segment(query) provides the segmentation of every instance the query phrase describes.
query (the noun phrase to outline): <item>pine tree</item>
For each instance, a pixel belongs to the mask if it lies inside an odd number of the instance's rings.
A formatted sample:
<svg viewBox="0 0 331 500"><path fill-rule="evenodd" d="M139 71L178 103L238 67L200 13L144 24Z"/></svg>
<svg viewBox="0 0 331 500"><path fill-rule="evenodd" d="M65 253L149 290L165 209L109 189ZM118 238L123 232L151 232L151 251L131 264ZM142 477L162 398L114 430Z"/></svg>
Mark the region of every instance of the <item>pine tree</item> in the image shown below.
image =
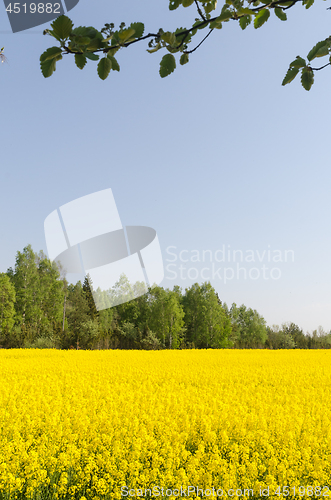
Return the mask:
<svg viewBox="0 0 331 500"><path fill-rule="evenodd" d="M99 314L96 308L92 292L93 290L93 283L91 277L87 275L84 280L83 287L83 291L88 305L90 318L93 320L97 318Z"/></svg>

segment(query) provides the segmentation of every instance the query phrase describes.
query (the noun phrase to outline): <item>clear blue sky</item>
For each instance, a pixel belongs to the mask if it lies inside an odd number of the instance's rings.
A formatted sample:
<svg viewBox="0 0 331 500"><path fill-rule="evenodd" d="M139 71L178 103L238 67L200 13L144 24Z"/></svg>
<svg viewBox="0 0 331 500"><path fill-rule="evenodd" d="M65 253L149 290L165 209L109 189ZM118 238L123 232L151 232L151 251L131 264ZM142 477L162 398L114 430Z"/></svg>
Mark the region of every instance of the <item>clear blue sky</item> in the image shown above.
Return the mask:
<svg viewBox="0 0 331 500"><path fill-rule="evenodd" d="M30 243L35 251L46 250L43 224L47 215L60 206L79 197L107 188L112 188L123 225L146 225L157 230L165 265L165 279L160 285L171 288L177 283L184 288L209 278L223 302L242 304L257 310L269 325L292 321L308 332L321 325L325 330L331 330L331 239L329 227L331 170L329 149L330 85L330 68L316 74L315 86L307 93L297 80L285 88L280 85L289 64L297 55L305 56L316 42L329 36L331 16L327 3L319 1L308 12L299 5L288 11L288 22L282 22L273 16L259 31L249 27L243 33L236 23L228 23L191 56L190 63L163 80L157 72L162 53L148 54L144 41L118 53L121 73L113 72L104 82L98 78L95 63L90 62L81 72L69 55L59 62L53 76L47 80L40 74L39 55L52 44L52 38L41 35L47 25L12 35L4 6L0 5L0 47L4 45L9 64L0 65L1 99L0 220L0 273L15 264L15 253ZM144 21L147 32L186 26L195 16L194 7L169 12L167 0L124 0L120 2L82 0L69 14L75 25L90 25L101 28L107 22ZM254 262L241 261L238 251L233 263L233 250L239 250ZM231 251L225 262L221 262L223 249ZM206 262L194 262L204 252ZM242 270L237 275L237 263Z"/></svg>

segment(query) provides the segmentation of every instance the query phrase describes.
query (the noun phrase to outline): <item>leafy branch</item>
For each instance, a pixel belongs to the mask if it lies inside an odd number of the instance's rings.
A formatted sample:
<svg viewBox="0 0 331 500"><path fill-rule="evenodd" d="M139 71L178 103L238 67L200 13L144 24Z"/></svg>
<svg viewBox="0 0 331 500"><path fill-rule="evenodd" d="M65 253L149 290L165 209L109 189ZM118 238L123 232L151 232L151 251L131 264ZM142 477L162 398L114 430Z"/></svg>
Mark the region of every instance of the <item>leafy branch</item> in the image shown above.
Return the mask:
<svg viewBox="0 0 331 500"><path fill-rule="evenodd" d="M56 68L56 62L62 59L64 55L73 54L77 68L82 69L86 66L87 60L98 61L97 70L99 77L104 81L112 71L119 71L120 67L115 55L120 49L127 48L136 43L149 39L147 52L152 53L165 49L168 53L163 56L160 62L159 73L162 78L172 73L176 67L176 59L174 54L181 53L179 61L182 66L189 61L189 55L196 51L205 41L215 29L221 29L223 24L231 20L237 21L243 31L252 21L255 29L259 28L267 22L270 16L270 11L274 10L275 15L282 21L287 21L287 15L285 11L291 8L299 2L307 9L312 6L315 0L227 0L217 16L212 17L212 13L216 10L218 0L169 0L169 10L175 10L180 6L187 8L194 4L198 16L190 28L179 28L173 32L160 29L155 33L144 34L145 28L143 22L133 22L127 28L124 22L115 30L114 23L107 23L100 31L93 27L86 27L82 26L74 28L71 20L66 16L60 16L51 25L51 29L45 29L44 34L50 35L58 41L60 46L49 47L40 57L41 71L46 78L52 75ZM301 70L301 83L306 90L310 89L314 80L314 71L320 70L331 64L331 57L328 63L319 68L313 68L302 58L298 56L296 60L292 62L282 84L290 83ZM307 57L309 62L315 58L329 55L331 44L331 37L313 47ZM199 32L208 29L207 34L193 45L193 41Z"/></svg>
<svg viewBox="0 0 331 500"><path fill-rule="evenodd" d="M323 41L317 43L310 51L307 56L308 63L301 56L297 56L295 60L291 62L288 70L283 80L282 84L283 86L293 81L301 69L301 83L305 90L309 91L312 86L314 82L314 71L318 71L325 68L331 64L331 57L329 55L331 51L331 37L329 37ZM325 56L329 56L329 60L327 64L317 68L312 68L309 63L316 58Z"/></svg>

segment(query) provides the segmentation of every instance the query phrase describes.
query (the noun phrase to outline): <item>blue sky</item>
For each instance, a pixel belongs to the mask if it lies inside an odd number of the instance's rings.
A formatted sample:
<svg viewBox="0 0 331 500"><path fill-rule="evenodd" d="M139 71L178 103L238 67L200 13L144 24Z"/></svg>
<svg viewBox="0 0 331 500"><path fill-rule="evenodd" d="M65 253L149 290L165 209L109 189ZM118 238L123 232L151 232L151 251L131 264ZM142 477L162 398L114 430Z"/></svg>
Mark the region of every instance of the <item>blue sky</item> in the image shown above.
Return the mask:
<svg viewBox="0 0 331 500"><path fill-rule="evenodd" d="M53 76L47 80L40 74L39 55L53 43L51 38L41 34L46 25L12 35L4 6L0 6L0 47L4 45L9 64L0 65L1 96L0 223L0 273L15 264L15 253L30 243L35 251L46 250L43 224L46 217L56 208L79 197L107 188L112 189L123 225L144 225L156 228L164 260L165 278L160 285L171 288L177 283L184 288L209 278L223 302L242 304L257 310L269 325L292 321L308 332L321 325L325 330L331 330L331 238L329 228L330 196L329 119L330 113L329 68L316 74L315 83L310 92L305 91L298 80L283 88L281 84L289 63L298 55L305 56L316 42L329 36L330 12L326 3L319 0L308 12L299 5L288 11L288 22L282 22L274 16L259 30L248 27L243 33L236 23L228 23L213 35L191 56L190 63L164 79L159 78L158 69L162 53L148 54L143 41L117 54L122 71L111 73L107 80L101 82L92 61L80 72L69 55L60 61ZM193 7L169 12L166 2L124 0L120 2L82 0L69 14L75 25L90 25L101 28L106 22L145 22L146 32L187 26L196 15ZM231 250L230 258L221 263L221 250ZM232 250L238 250L237 261L233 262Z"/></svg>

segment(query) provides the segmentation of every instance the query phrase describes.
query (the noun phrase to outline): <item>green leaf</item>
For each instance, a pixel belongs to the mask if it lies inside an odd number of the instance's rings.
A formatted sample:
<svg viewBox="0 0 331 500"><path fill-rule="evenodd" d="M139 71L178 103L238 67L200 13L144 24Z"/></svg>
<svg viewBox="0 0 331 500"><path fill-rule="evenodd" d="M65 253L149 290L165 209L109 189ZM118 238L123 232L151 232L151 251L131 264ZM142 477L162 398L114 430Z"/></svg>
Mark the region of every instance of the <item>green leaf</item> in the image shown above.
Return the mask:
<svg viewBox="0 0 331 500"><path fill-rule="evenodd" d="M83 69L86 64L87 61L85 56L82 54L75 54L75 61L76 65L79 69Z"/></svg>
<svg viewBox="0 0 331 500"><path fill-rule="evenodd" d="M290 68L301 68L306 66L306 61L302 58L299 56L297 56L295 60L290 63Z"/></svg>
<svg viewBox="0 0 331 500"><path fill-rule="evenodd" d="M297 68L290 68L287 72L283 80L282 85L284 86L292 81L297 75L299 71L299 69Z"/></svg>
<svg viewBox="0 0 331 500"><path fill-rule="evenodd" d="M92 38L90 42L87 46L86 49L91 51L96 50L103 47L103 41L98 38Z"/></svg>
<svg viewBox="0 0 331 500"><path fill-rule="evenodd" d="M314 82L314 74L312 69L308 67L304 68L303 68L301 76L301 83L305 90L309 91L312 86Z"/></svg>
<svg viewBox="0 0 331 500"><path fill-rule="evenodd" d="M79 26L81 27L74 28L72 32L75 35L79 35L88 37L92 39L92 38L96 38L103 39L103 34L93 27L89 27Z"/></svg>
<svg viewBox="0 0 331 500"><path fill-rule="evenodd" d="M243 8L244 0L232 0L232 3L233 5L237 11Z"/></svg>
<svg viewBox="0 0 331 500"><path fill-rule="evenodd" d="M305 5L305 8L308 9L314 4L314 0L303 0L303 5Z"/></svg>
<svg viewBox="0 0 331 500"><path fill-rule="evenodd" d="M182 6L184 7L188 7L193 4L194 0L182 0Z"/></svg>
<svg viewBox="0 0 331 500"><path fill-rule="evenodd" d="M169 5L169 10L176 10L179 6L181 4L180 0L170 0Z"/></svg>
<svg viewBox="0 0 331 500"><path fill-rule="evenodd" d="M198 19L192 26L193 27L200 25L196 30L192 31L192 34L195 34L199 28L200 31L200 29L204 29L206 27L207 23L205 24L202 23L204 22L200 20L202 19Z"/></svg>
<svg viewBox="0 0 331 500"><path fill-rule="evenodd" d="M131 23L129 27L130 29L134 29L135 31L135 38L139 38L143 36L144 30L144 24L140 22L135 22L137 23Z"/></svg>
<svg viewBox="0 0 331 500"><path fill-rule="evenodd" d="M213 21L212 21L209 26L210 29L221 29L222 27L222 22L217 20L217 19Z"/></svg>
<svg viewBox="0 0 331 500"><path fill-rule="evenodd" d="M147 49L147 52L152 53L153 53L161 49L162 47L160 43L158 43L155 47L151 49Z"/></svg>
<svg viewBox="0 0 331 500"><path fill-rule="evenodd" d="M239 24L243 31L246 27L251 23L251 15L248 15L240 17L239 22Z"/></svg>
<svg viewBox="0 0 331 500"><path fill-rule="evenodd" d="M43 32L44 35L48 34L52 36L57 40L61 42L61 38L55 34L53 30L47 29Z"/></svg>
<svg viewBox="0 0 331 500"><path fill-rule="evenodd" d="M267 21L270 16L270 11L267 9L261 9L263 10L259 11L254 20L254 28L256 28L256 29L260 27Z"/></svg>
<svg viewBox="0 0 331 500"><path fill-rule="evenodd" d="M62 15L55 19L55 21L50 25L53 29L55 35L59 37L62 41L66 39L71 35L73 27L73 23L72 23L71 19L64 15Z"/></svg>
<svg viewBox="0 0 331 500"><path fill-rule="evenodd" d="M275 7L274 11L276 16L280 19L280 20L285 21L287 20L287 16L285 12L283 11L284 10L278 7Z"/></svg>
<svg viewBox="0 0 331 500"><path fill-rule="evenodd" d="M328 55L329 51L330 44L328 40L323 40L325 41L318 42L311 50L307 55L307 59L310 61L317 57L321 57L327 55Z"/></svg>
<svg viewBox="0 0 331 500"><path fill-rule="evenodd" d="M230 10L225 10L219 15L216 20L221 22L223 21L227 21L231 19L234 13Z"/></svg>
<svg viewBox="0 0 331 500"><path fill-rule="evenodd" d="M183 65L189 62L189 55L187 53L183 53L180 58L180 64Z"/></svg>
<svg viewBox="0 0 331 500"><path fill-rule="evenodd" d="M120 67L118 63L118 62L115 57L109 54L107 54L107 58L111 61L111 69L115 71L120 71Z"/></svg>
<svg viewBox="0 0 331 500"><path fill-rule="evenodd" d="M99 60L100 56L96 54L92 53L84 52L85 53L83 55L87 58L93 61L95 61Z"/></svg>
<svg viewBox="0 0 331 500"><path fill-rule="evenodd" d="M75 43L77 45L87 45L91 42L91 38L80 35L73 35L72 33L71 38L71 43Z"/></svg>
<svg viewBox="0 0 331 500"><path fill-rule="evenodd" d="M216 9L217 4L217 0L210 0L204 3L203 2L203 7L206 14L208 14L214 10Z"/></svg>
<svg viewBox="0 0 331 500"><path fill-rule="evenodd" d="M111 49L107 51L107 54L115 56L114 55L121 49L118 47L114 48L111 48Z"/></svg>
<svg viewBox="0 0 331 500"><path fill-rule="evenodd" d="M112 63L108 57L105 57L101 59L98 64L97 71L100 78L100 79L105 80L108 76L110 72L112 65Z"/></svg>
<svg viewBox="0 0 331 500"><path fill-rule="evenodd" d="M161 39L165 42L171 45L175 45L176 43L176 37L175 33L169 32L169 31L162 34Z"/></svg>
<svg viewBox="0 0 331 500"><path fill-rule="evenodd" d="M55 47L55 46L47 49L40 57L40 62L42 62L55 59L60 55L61 55L62 49L59 47Z"/></svg>
<svg viewBox="0 0 331 500"><path fill-rule="evenodd" d="M51 76L56 69L56 64L57 60L63 59L61 54L58 58L48 59L44 61L41 61L40 65L41 67L41 71L44 77L47 78Z"/></svg>
<svg viewBox="0 0 331 500"><path fill-rule="evenodd" d="M118 33L118 36L122 43L127 41L128 40L135 34L135 30L131 28L128 28Z"/></svg>
<svg viewBox="0 0 331 500"><path fill-rule="evenodd" d="M237 13L239 16L248 15L252 15L254 13L251 9L247 8L242 8L240 9L239 9Z"/></svg>
<svg viewBox="0 0 331 500"><path fill-rule="evenodd" d="M159 73L161 77L162 78L166 77L174 71L176 67L176 62L175 57L171 54L167 54L165 55L164 55L160 63L160 66Z"/></svg>

